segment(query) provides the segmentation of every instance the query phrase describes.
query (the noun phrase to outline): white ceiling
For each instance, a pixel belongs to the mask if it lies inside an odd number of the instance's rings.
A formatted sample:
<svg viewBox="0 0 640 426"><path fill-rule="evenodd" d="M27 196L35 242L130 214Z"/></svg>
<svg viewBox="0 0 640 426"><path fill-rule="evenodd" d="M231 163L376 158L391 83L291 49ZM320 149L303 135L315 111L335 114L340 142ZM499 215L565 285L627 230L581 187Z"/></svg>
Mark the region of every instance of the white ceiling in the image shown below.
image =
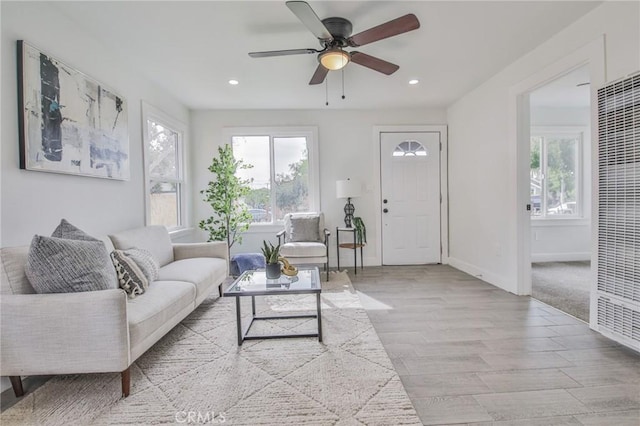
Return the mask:
<svg viewBox="0 0 640 426"><path fill-rule="evenodd" d="M56 2L55 6L108 48L126 60L133 68L165 89L191 109L267 109L324 108L325 85L307 85L317 65L316 55L306 55L253 59L246 54L253 51L319 47L317 40L289 10L283 1L196 1L158 1L120 2L79 1L75 2ZM320 18L339 16L352 20L354 34L407 13L414 13L421 22L421 29L364 46L357 49L400 65L400 69L390 77L351 63L344 72L346 100L341 100L341 73L333 71L328 75L330 108L392 108L445 107L598 5L596 1L515 1L511 2L459 1L309 1ZM408 86L408 79L420 79L419 85ZM239 80L240 85L230 86L227 81L232 78Z"/></svg>

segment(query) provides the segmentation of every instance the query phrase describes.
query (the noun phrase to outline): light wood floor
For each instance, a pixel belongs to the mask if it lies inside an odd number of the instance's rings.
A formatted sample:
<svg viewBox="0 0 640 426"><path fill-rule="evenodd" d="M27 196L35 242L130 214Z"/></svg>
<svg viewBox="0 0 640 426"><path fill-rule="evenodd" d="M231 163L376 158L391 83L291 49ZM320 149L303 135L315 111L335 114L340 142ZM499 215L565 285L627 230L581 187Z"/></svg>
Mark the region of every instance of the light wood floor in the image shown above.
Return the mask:
<svg viewBox="0 0 640 426"><path fill-rule="evenodd" d="M350 268L349 275L421 419L424 424L445 424L600 425L640 425L640 355L622 347L590 330L586 324L529 297L518 297L447 266L368 267L354 275Z"/></svg>

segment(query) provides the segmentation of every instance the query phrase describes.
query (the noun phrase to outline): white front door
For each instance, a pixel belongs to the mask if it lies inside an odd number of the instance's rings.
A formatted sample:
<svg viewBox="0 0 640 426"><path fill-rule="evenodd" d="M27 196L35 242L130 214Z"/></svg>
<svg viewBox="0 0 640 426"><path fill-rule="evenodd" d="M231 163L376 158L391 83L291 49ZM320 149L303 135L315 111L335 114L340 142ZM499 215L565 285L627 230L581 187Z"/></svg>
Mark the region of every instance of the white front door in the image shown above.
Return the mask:
<svg viewBox="0 0 640 426"><path fill-rule="evenodd" d="M440 132L414 132L406 133L390 132L380 134L381 154L382 243L383 265L399 265L441 263L440 200Z"/></svg>

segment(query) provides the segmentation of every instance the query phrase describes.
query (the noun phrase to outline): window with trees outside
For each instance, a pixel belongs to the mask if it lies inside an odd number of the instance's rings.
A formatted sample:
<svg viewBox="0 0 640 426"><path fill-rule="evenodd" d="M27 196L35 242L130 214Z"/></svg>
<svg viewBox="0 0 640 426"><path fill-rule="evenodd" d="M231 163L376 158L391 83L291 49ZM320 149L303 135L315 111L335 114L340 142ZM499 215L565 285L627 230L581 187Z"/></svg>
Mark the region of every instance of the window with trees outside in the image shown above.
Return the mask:
<svg viewBox="0 0 640 426"><path fill-rule="evenodd" d="M532 130L530 155L531 161L530 170L531 192L531 216L535 218L576 218L582 216L582 209L580 197L580 189L582 185L580 168L582 151L582 134L577 132L571 133L538 133Z"/></svg>
<svg viewBox="0 0 640 426"><path fill-rule="evenodd" d="M186 130L185 126L147 104L143 104L144 141L145 145L147 188L147 224L152 225L163 225L170 229L183 228L184 206L184 198L183 146Z"/></svg>
<svg viewBox="0 0 640 426"><path fill-rule="evenodd" d="M315 211L319 209L319 194L316 140L316 130L312 128L293 129L284 128L280 129L230 129L230 136L234 157L253 167L237 171L237 176L248 181L252 191L239 202L246 204L252 217L252 224L275 224L283 221L285 214L293 212Z"/></svg>

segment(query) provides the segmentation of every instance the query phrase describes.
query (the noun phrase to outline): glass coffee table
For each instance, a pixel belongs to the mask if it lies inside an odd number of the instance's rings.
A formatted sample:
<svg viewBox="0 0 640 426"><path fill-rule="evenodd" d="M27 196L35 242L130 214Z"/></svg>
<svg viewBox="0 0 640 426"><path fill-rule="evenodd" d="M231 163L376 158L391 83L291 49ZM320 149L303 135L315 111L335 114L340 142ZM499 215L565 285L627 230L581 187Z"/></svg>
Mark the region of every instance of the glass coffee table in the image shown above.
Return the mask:
<svg viewBox="0 0 640 426"><path fill-rule="evenodd" d="M322 343L321 304L321 283L317 267L299 267L297 276L290 277L283 274L277 279L267 279L264 269L246 271L223 293L223 297L236 297L237 334L239 347L246 340L282 338L317 337ZM256 316L255 296L285 295L299 295L302 294L316 294L316 314L280 316ZM261 320L291 319L295 318L317 318L317 333L258 335L246 336L254 321ZM251 296L252 314L250 322L243 327L241 311L241 300L243 296Z"/></svg>

